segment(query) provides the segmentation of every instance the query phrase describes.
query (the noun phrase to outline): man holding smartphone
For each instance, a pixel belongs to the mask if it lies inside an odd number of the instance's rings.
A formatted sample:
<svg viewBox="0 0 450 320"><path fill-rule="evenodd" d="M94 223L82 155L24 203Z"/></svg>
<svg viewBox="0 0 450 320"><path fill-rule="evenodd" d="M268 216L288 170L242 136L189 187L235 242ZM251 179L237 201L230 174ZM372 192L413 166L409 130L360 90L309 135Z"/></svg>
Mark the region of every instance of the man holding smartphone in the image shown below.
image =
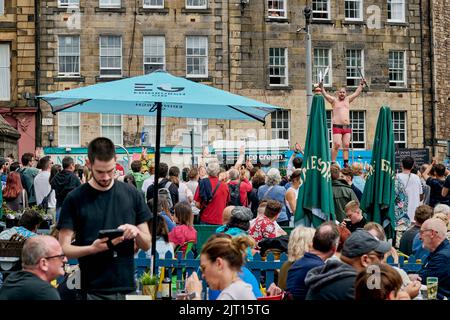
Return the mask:
<svg viewBox="0 0 450 320"><path fill-rule="evenodd" d="M146 222L151 219L151 214L143 198L136 189L129 185L114 180L116 162L115 147L112 141L103 137L99 137L90 142L88 148L88 159L86 164L91 171L92 177L87 183L69 193L64 201L57 227L59 234L59 240L64 252L68 258L78 258L81 272L81 289L85 298L89 300L124 300L125 295L135 291L134 270L134 253L136 247L145 251L149 250L151 243L151 236ZM123 229L123 235L115 238L107 237L99 238L99 231L107 229ZM75 240L72 244L72 237L75 232Z"/></svg>

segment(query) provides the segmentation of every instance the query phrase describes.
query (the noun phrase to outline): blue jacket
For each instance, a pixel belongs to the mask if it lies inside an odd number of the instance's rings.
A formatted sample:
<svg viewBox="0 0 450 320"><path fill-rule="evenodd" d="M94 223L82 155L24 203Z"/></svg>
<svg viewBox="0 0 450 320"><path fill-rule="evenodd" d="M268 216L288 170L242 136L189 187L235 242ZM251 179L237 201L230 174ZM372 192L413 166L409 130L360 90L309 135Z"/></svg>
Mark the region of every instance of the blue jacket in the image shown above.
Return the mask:
<svg viewBox="0 0 450 320"><path fill-rule="evenodd" d="M423 248L423 243L419 236L419 233L417 233L414 238L412 248L412 256L413 254L416 258L417 259L421 259L422 263L423 263L430 253L427 249Z"/></svg>
<svg viewBox="0 0 450 320"><path fill-rule="evenodd" d="M201 200L206 202L211 201L213 196L212 194L213 192L211 183L209 179L210 178L199 179L199 187L198 185L199 191L199 195L201 199Z"/></svg>
<svg viewBox="0 0 450 320"><path fill-rule="evenodd" d="M286 283L286 291L293 295L293 299L305 300L308 288L306 287L305 280L307 273L312 269L316 267L324 265L324 262L321 258L314 254L309 253L305 253L303 257L295 262L291 267L288 272Z"/></svg>
<svg viewBox="0 0 450 320"><path fill-rule="evenodd" d="M445 295L450 300L450 243L446 238L436 249L435 251L430 253L426 260L424 261L422 269L419 271L419 275L422 279L422 283L426 285L426 277L438 277L438 299L443 299Z"/></svg>

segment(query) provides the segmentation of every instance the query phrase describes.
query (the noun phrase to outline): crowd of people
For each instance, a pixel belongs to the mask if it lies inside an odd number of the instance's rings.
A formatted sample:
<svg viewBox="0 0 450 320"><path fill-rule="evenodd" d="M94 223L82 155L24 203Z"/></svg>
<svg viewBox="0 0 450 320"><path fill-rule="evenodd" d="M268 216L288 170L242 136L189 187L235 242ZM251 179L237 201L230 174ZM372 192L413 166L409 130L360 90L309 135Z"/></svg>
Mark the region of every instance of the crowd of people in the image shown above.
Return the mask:
<svg viewBox="0 0 450 320"><path fill-rule="evenodd" d="M427 277L438 277L438 298L450 297L450 246L449 242L450 194L450 175L444 165L435 162L416 168L411 157L402 158L402 167L395 180L396 237L387 240L382 226L368 220L359 205L364 190L365 174L363 166L356 162L341 169L336 163L331 166L332 187L336 221L327 221L316 229L298 225L287 235L286 227L293 229L298 191L302 184L302 150L297 143L287 166L286 176L282 176L279 169L271 168L267 171L245 160L243 147L235 165L224 169L216 159L192 168L171 167L162 162L157 170L143 166L142 160L132 161L129 172L117 165L114 145L108 138L97 138L90 142L85 166L76 165L72 157L64 157L61 166L53 163L49 156L38 158L33 153L24 153L19 164L10 158L0 158L0 175L2 183L2 207L13 212L21 212L24 222L13 230L9 229L0 234L1 239L10 239L14 233L35 240L26 242L22 254L23 271L7 277L0 291L0 299L25 298L15 284L42 289L36 298L60 297L44 285L62 274L60 268L70 258L78 258L81 274L81 285L84 299L121 299L136 290L133 259L137 250L144 250L150 257L151 225L157 223L156 250L160 256L193 250L197 241L196 224L217 225L216 234L201 248L197 248L200 260L200 270L210 289L209 299L255 299L262 296L258 281L244 265L258 251L264 256L271 246L288 254L288 260L279 271L276 283L266 290L269 295L283 294L287 299L312 300L384 299L415 299ZM42 238L35 233L41 220L30 218L36 205L42 207L43 202L53 216L58 245L48 237ZM412 256L421 259L423 266L418 275L408 275L401 269L389 266L386 262L388 255L397 260L399 255ZM201 299L201 283L196 272L186 280L186 288L194 299ZM117 229L123 230L123 235L116 238L98 238L99 229ZM368 289L366 279L376 271L381 278L381 287ZM154 199L154 183L158 184L158 198ZM158 212L152 212L155 200Z"/></svg>

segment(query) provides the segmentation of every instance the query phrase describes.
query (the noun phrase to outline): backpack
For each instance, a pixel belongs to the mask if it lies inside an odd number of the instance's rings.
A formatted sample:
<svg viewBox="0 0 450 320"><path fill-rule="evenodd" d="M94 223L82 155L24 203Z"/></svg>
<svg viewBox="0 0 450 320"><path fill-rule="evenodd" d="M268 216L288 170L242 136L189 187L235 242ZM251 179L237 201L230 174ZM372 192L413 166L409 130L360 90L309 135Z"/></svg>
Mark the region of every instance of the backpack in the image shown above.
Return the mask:
<svg viewBox="0 0 450 320"><path fill-rule="evenodd" d="M163 188L159 188L158 191L158 198L163 198L167 200L169 207L169 209L173 210L173 203L171 195L169 188L172 183L171 181L168 181Z"/></svg>
<svg viewBox="0 0 450 320"><path fill-rule="evenodd" d="M230 199L227 204L228 205L237 206L241 206L240 193L240 186L241 182L237 183L239 184L228 184L228 186L230 194Z"/></svg>
<svg viewBox="0 0 450 320"><path fill-rule="evenodd" d="M38 206L39 209L44 210L45 210L46 215L49 207L48 202L49 204L51 194L53 190L52 188L49 193L44 197L42 201Z"/></svg>

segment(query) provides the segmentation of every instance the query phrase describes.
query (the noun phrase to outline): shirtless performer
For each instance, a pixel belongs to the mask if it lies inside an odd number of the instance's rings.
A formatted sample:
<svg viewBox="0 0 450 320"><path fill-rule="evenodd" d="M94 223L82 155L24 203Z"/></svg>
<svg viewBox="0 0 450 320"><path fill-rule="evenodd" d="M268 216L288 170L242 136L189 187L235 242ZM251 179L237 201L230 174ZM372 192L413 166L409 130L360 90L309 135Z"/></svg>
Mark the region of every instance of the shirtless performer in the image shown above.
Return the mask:
<svg viewBox="0 0 450 320"><path fill-rule="evenodd" d="M322 81L319 85L323 95L327 101L331 104L333 109L332 121L333 127L332 129L333 135L332 162L335 162L341 145L343 150L344 167L348 166L350 139L352 130L350 126L350 118L349 114L350 104L354 99L360 95L366 83L365 80L361 80L360 84L354 93L347 97L346 90L343 86L337 93L337 98L332 96L325 91Z"/></svg>

